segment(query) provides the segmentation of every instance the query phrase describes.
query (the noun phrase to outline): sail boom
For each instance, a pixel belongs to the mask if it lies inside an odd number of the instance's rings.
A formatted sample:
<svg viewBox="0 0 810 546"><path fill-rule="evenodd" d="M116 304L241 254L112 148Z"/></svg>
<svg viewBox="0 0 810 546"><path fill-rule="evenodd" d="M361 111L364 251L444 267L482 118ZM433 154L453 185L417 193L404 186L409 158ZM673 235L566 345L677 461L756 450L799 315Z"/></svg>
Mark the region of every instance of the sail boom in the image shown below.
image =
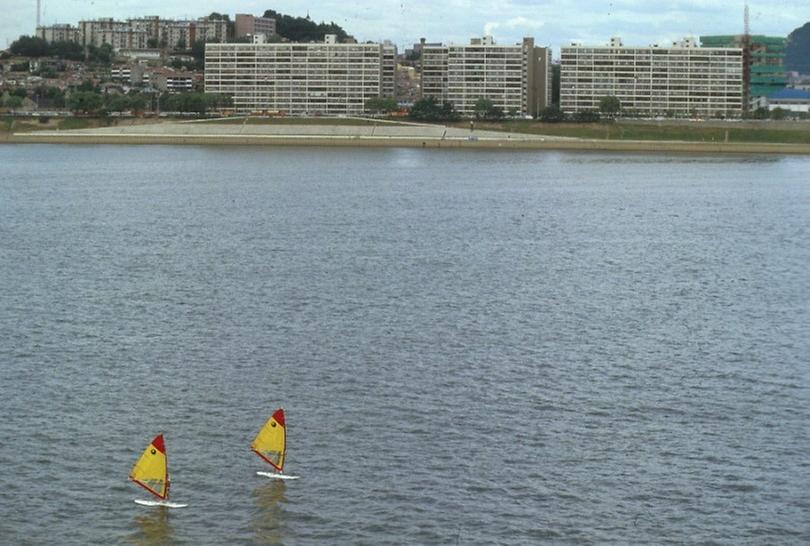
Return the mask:
<svg viewBox="0 0 810 546"><path fill-rule="evenodd" d="M283 468L279 466L267 457L257 450L253 448L251 448L251 452L252 451L258 455L259 457L272 466L277 470L281 472Z"/></svg>
<svg viewBox="0 0 810 546"><path fill-rule="evenodd" d="M168 486L166 489L164 494L162 495L146 484L130 476L129 478L132 482L137 484L158 498L162 500L168 500Z"/></svg>

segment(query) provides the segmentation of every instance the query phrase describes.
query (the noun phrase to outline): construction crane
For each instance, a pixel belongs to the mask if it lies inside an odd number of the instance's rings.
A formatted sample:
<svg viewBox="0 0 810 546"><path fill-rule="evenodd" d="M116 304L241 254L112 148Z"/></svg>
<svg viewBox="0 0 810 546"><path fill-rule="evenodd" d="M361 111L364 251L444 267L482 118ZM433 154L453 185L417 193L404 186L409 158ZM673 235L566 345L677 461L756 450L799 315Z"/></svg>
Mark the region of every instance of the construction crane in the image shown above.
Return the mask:
<svg viewBox="0 0 810 546"><path fill-rule="evenodd" d="M744 114L748 114L750 110L750 87L751 75L752 53L751 48L752 42L750 24L750 14L748 2L746 2L744 9L744 33L742 37L743 53L743 108Z"/></svg>

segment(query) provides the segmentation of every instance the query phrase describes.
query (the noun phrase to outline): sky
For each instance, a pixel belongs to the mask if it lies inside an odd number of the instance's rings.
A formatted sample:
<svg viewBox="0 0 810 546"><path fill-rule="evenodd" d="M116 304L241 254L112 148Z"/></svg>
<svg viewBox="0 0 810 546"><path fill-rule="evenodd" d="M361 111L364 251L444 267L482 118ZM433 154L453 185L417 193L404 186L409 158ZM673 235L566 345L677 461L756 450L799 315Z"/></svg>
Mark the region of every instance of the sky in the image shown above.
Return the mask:
<svg viewBox="0 0 810 546"><path fill-rule="evenodd" d="M644 46L654 43L666 44L688 36L743 33L744 0L617 0L611 1L589 0L376 0L372 2L349 2L341 0L42 0L42 24L67 23L76 25L79 20L112 17L120 19L154 14L166 18L198 18L214 11L234 16L235 12L261 15L268 9L294 16L310 15L315 22L334 21L360 41L389 39L403 50L424 37L430 42L464 44L472 37L491 33L497 43L516 43L526 36L533 36L537 45L551 46L557 54L560 47L574 41L595 45L604 44L613 36L621 36L625 45ZM757 3L750 1L751 33L785 36L810 20L810 2L806 0L782 0ZM22 34L34 34L36 23L36 0L0 0L0 47L5 48Z"/></svg>

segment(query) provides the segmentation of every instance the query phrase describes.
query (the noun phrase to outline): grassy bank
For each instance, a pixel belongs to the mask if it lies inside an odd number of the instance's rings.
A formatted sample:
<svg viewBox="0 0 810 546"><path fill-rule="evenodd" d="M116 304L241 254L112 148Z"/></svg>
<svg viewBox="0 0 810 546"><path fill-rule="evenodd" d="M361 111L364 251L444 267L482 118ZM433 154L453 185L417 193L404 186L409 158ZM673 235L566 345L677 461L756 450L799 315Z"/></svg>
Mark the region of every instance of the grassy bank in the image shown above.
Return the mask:
<svg viewBox="0 0 810 546"><path fill-rule="evenodd" d="M532 134L603 140L676 141L718 143L767 143L810 144L810 130L806 124L797 124L791 128L745 127L735 127L730 122L727 127L703 126L698 122L688 125L680 124L676 125L639 123L635 124L630 122L614 123L575 124L565 123L544 123L528 120L517 120L496 123L486 122L475 122L475 129ZM457 127L469 129L469 122L453 124Z"/></svg>
<svg viewBox="0 0 810 546"><path fill-rule="evenodd" d="M0 133L24 133L42 130L68 130L106 127L117 124L117 120L113 118L105 118L101 117L97 118L74 117L60 118L29 118L6 116L0 117Z"/></svg>
<svg viewBox="0 0 810 546"><path fill-rule="evenodd" d="M384 123L387 125L402 125L395 122L358 118L310 117L240 117L236 118L218 119L196 121L195 123L208 124L216 124L239 125L245 124L252 125L280 125L345 126L372 126Z"/></svg>

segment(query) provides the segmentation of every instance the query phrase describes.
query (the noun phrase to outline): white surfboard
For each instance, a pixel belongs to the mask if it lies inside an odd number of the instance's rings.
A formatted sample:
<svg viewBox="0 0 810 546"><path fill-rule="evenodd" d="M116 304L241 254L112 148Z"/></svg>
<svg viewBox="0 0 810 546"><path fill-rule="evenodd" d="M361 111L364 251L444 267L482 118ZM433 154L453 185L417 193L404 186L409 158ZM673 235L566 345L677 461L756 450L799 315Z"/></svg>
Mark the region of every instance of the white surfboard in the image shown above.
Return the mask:
<svg viewBox="0 0 810 546"><path fill-rule="evenodd" d="M262 476L273 479L288 480L292 480L301 478L298 476L294 476L283 474L273 473L269 472L257 471L256 474Z"/></svg>
<svg viewBox="0 0 810 546"><path fill-rule="evenodd" d="M188 506L188 504L185 504L167 501L144 500L140 499L135 499L134 502L139 505L153 507L157 506L161 506L169 508L184 508Z"/></svg>

